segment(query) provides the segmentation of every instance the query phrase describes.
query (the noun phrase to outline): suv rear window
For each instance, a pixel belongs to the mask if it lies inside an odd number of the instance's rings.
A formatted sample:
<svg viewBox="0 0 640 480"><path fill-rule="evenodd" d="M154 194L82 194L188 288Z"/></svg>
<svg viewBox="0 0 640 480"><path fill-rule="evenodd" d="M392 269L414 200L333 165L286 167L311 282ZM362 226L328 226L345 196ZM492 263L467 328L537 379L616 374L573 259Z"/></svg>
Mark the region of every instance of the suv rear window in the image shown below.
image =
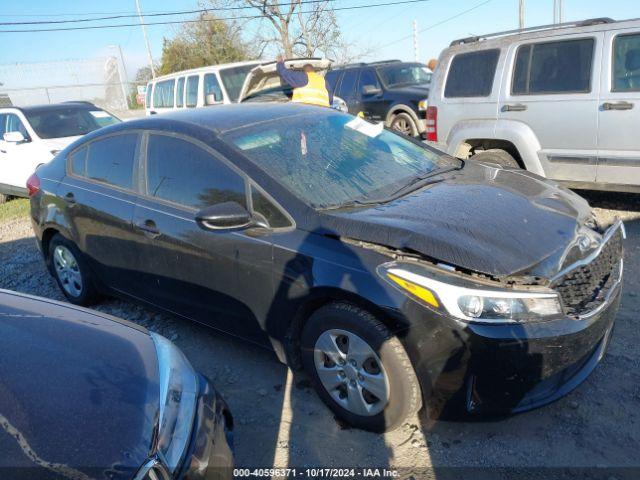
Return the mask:
<svg viewBox="0 0 640 480"><path fill-rule="evenodd" d="M512 95L571 93L585 93L590 91L590 83L594 44L594 38L582 39L524 45L519 48L517 53L513 77Z"/></svg>
<svg viewBox="0 0 640 480"><path fill-rule="evenodd" d="M445 97L449 98L472 97L488 97L491 93L495 74L500 51L499 49L493 49L466 53L456 55L453 59L449 71L445 88Z"/></svg>

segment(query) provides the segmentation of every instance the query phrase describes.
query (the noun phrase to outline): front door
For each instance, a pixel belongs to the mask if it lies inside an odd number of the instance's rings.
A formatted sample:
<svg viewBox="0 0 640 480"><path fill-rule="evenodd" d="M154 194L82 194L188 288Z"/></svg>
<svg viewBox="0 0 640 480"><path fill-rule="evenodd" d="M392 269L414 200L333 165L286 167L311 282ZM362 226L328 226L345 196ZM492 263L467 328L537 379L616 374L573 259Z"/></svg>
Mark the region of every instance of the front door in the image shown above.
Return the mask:
<svg viewBox="0 0 640 480"><path fill-rule="evenodd" d="M22 192L26 191L26 181L35 170L37 165L43 161L38 154L40 153L37 145L32 141L28 132L23 122L17 114L13 113L0 115L0 183L11 188L16 189ZM3 134L9 132L19 132L24 136L25 140L21 142L8 142L4 140Z"/></svg>
<svg viewBox="0 0 640 480"><path fill-rule="evenodd" d="M598 141L598 155L597 182L623 186L640 186L640 137L635 133L640 122L640 28L634 32L627 29L622 33L618 31L607 32L605 37L602 70L600 102L598 116L599 120Z"/></svg>
<svg viewBox="0 0 640 480"><path fill-rule="evenodd" d="M209 148L191 138L154 132L148 135L145 173L142 188L144 194L135 208L134 225L146 238L140 257L141 273L138 295L142 300L179 315L255 341L265 341L257 320L262 299L271 297L271 242L259 236L253 237L244 232L223 230L203 230L194 219L200 209L219 203L234 201L249 209L246 178Z"/></svg>
<svg viewBox="0 0 640 480"><path fill-rule="evenodd" d="M598 73L601 55L602 33L569 35L541 42L523 42L514 44L510 48L507 65L511 62L509 80L504 83L499 110L499 119L520 123L532 133L528 140L536 149L545 174L549 178L577 182L594 182L596 177L597 147L598 96L600 77Z"/></svg>
<svg viewBox="0 0 640 480"><path fill-rule="evenodd" d="M359 104L356 108L363 113L365 119L376 123L385 121L387 112L390 102L384 98L382 87L375 71L373 68L366 68L361 70L358 85ZM371 89L372 87L378 91L375 93L365 93L367 88Z"/></svg>

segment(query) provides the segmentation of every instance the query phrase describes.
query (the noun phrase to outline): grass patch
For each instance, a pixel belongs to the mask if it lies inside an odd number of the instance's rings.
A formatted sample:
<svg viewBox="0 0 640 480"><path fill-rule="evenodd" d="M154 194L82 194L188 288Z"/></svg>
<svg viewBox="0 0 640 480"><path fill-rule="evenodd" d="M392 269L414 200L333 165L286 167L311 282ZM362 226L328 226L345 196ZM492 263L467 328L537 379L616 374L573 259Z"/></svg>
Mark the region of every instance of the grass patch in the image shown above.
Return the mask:
<svg viewBox="0 0 640 480"><path fill-rule="evenodd" d="M17 198L8 201L4 204L0 204L0 221L6 221L15 218L22 217L26 217L29 213L29 199Z"/></svg>

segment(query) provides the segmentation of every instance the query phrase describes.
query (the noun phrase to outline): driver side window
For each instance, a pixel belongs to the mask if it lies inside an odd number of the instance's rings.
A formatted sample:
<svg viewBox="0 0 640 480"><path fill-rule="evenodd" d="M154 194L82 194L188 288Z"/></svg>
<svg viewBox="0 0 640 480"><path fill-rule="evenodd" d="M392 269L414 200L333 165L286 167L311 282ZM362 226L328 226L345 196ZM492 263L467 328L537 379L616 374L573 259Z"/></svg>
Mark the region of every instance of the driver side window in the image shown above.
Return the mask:
<svg viewBox="0 0 640 480"><path fill-rule="evenodd" d="M7 116L6 127L5 132L20 132L25 138L29 138L29 136L25 126L18 116L14 114L8 114Z"/></svg>

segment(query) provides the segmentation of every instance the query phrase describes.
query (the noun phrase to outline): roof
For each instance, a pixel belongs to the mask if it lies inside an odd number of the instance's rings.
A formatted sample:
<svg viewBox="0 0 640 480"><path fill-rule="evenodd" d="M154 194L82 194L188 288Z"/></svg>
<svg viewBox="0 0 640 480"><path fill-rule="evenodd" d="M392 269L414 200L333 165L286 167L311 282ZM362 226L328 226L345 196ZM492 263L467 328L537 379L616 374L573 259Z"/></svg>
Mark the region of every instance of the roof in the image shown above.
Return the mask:
<svg viewBox="0 0 640 480"><path fill-rule="evenodd" d="M253 61L246 61L206 66L192 69L175 72L161 76L156 77L155 79L149 80L149 83L161 81L166 79L170 79L185 75L216 71L231 68L252 65L259 65L265 63L259 60L255 60Z"/></svg>
<svg viewBox="0 0 640 480"><path fill-rule="evenodd" d="M2 108L8 108L15 109L21 111L26 114L31 113L38 113L45 112L49 110L56 110L62 107L72 109L101 109L90 102L78 101L76 102L67 102L51 104L32 105L26 106L8 106Z"/></svg>
<svg viewBox="0 0 640 480"><path fill-rule="evenodd" d="M117 125L118 129L170 128L172 124L190 124L218 132L224 132L262 122L267 122L300 115L316 115L330 112L337 113L337 111L325 108L291 103L253 103L222 105L171 112L121 123Z"/></svg>
<svg viewBox="0 0 640 480"><path fill-rule="evenodd" d="M390 60L384 60L382 61L378 61L366 63L367 62L351 63L352 64L339 65L332 68L333 71L338 70L348 69L355 68L376 67L381 67L397 65L416 65L425 66L419 62L412 61Z"/></svg>

